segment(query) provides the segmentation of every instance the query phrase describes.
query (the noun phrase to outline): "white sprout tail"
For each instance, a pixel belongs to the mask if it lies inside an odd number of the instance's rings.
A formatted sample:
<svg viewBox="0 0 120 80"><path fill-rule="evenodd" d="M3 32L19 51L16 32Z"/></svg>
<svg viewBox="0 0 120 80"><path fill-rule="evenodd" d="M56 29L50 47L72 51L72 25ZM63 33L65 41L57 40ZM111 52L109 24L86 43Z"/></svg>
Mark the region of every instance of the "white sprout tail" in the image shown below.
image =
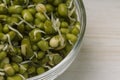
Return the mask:
<svg viewBox="0 0 120 80"><path fill-rule="evenodd" d="M23 38L23 35L17 30L13 28L9 25L8 24L9 29L13 30L14 31L22 38Z"/></svg>
<svg viewBox="0 0 120 80"><path fill-rule="evenodd" d="M14 49L10 39L10 35L8 34L6 34L7 38L8 38L8 42L12 50L13 52L14 50Z"/></svg>

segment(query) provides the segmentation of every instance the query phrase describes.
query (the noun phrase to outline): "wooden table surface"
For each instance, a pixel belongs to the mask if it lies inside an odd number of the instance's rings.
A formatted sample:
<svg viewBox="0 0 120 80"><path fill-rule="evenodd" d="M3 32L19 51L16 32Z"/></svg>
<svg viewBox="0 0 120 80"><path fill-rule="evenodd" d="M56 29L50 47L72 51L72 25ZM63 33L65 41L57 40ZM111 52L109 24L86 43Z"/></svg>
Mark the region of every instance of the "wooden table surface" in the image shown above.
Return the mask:
<svg viewBox="0 0 120 80"><path fill-rule="evenodd" d="M120 0L84 0L85 8L86 6L87 18L87 27L83 44L81 51L76 59L66 72L64 73L59 77L55 80L120 80Z"/></svg>

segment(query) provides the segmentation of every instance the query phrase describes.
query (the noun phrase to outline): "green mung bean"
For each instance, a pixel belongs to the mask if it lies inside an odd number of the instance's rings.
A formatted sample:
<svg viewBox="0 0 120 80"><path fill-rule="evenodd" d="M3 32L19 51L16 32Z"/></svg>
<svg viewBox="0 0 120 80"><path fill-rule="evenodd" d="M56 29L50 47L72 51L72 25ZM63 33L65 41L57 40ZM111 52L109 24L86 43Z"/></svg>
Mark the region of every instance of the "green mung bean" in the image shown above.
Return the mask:
<svg viewBox="0 0 120 80"><path fill-rule="evenodd" d="M6 14L8 11L6 7L5 8L5 4L1 3L0 6L0 14Z"/></svg>
<svg viewBox="0 0 120 80"><path fill-rule="evenodd" d="M44 22L46 19L45 15L40 12L39 12L35 14L35 17L39 19L40 21Z"/></svg>
<svg viewBox="0 0 120 80"><path fill-rule="evenodd" d="M33 21L33 17L29 10L26 9L22 11L22 15L24 19L25 20L29 22L32 22Z"/></svg>
<svg viewBox="0 0 120 80"><path fill-rule="evenodd" d="M68 14L68 12L67 5L62 3L60 4L59 4L58 8L58 12L60 16L66 17Z"/></svg>
<svg viewBox="0 0 120 80"><path fill-rule="evenodd" d="M23 78L19 75L13 75L15 76L11 76L7 77L7 80L23 80Z"/></svg>
<svg viewBox="0 0 120 80"><path fill-rule="evenodd" d="M47 51L49 48L48 42L44 40L42 40L37 43L37 44L39 48L43 51Z"/></svg>
<svg viewBox="0 0 120 80"><path fill-rule="evenodd" d="M14 6L10 6L8 10L9 13L14 14L20 14L22 12L23 8L22 6L18 5L12 5Z"/></svg>
<svg viewBox="0 0 120 80"><path fill-rule="evenodd" d="M40 51L39 51L37 55L37 59L42 59L44 57L45 53L46 52Z"/></svg>
<svg viewBox="0 0 120 80"><path fill-rule="evenodd" d="M19 72L20 69L18 64L17 63L13 63L11 64L13 68L15 71L15 72Z"/></svg>
<svg viewBox="0 0 120 80"><path fill-rule="evenodd" d="M4 59L7 55L7 53L3 51L1 52L0 53L0 60Z"/></svg>
<svg viewBox="0 0 120 80"><path fill-rule="evenodd" d="M15 74L15 70L13 68L11 64L5 64L4 67L5 73L10 76L13 76Z"/></svg>
<svg viewBox="0 0 120 80"><path fill-rule="evenodd" d="M5 33L8 33L10 31L8 25L7 24L3 26L3 30L1 30Z"/></svg>
<svg viewBox="0 0 120 80"><path fill-rule="evenodd" d="M39 67L38 69L37 67L37 74L41 74L45 72L45 69L43 67Z"/></svg>

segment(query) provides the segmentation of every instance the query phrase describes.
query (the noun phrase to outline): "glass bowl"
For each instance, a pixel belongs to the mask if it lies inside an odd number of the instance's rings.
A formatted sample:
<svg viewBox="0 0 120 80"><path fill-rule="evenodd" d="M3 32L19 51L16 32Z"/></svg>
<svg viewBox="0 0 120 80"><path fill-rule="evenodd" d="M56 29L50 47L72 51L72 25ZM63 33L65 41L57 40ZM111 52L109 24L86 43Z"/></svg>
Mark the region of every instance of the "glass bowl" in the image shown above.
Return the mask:
<svg viewBox="0 0 120 80"><path fill-rule="evenodd" d="M40 75L27 79L28 80L53 80L63 73L70 65L74 60L77 55L80 51L81 44L83 39L86 25L86 16L85 9L83 3L83 1L81 0L74 0L74 2L76 7L76 11L78 18L77 16L78 20L78 22L79 20L81 24L80 28L81 26L81 31L80 31L78 39L75 45L68 55L65 57L67 58L65 58L57 65L51 69Z"/></svg>

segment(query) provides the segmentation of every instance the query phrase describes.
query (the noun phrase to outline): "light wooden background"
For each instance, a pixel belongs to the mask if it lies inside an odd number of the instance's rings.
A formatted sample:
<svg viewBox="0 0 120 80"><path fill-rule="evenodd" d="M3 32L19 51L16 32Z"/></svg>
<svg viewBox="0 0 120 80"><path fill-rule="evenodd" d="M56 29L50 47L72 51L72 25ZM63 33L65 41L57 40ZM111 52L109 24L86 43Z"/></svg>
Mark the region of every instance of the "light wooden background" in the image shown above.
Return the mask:
<svg viewBox="0 0 120 80"><path fill-rule="evenodd" d="M85 8L86 6L87 18L87 28L85 36L83 45L80 53L76 59L66 72L56 79L57 80L120 80L120 0L84 0Z"/></svg>

